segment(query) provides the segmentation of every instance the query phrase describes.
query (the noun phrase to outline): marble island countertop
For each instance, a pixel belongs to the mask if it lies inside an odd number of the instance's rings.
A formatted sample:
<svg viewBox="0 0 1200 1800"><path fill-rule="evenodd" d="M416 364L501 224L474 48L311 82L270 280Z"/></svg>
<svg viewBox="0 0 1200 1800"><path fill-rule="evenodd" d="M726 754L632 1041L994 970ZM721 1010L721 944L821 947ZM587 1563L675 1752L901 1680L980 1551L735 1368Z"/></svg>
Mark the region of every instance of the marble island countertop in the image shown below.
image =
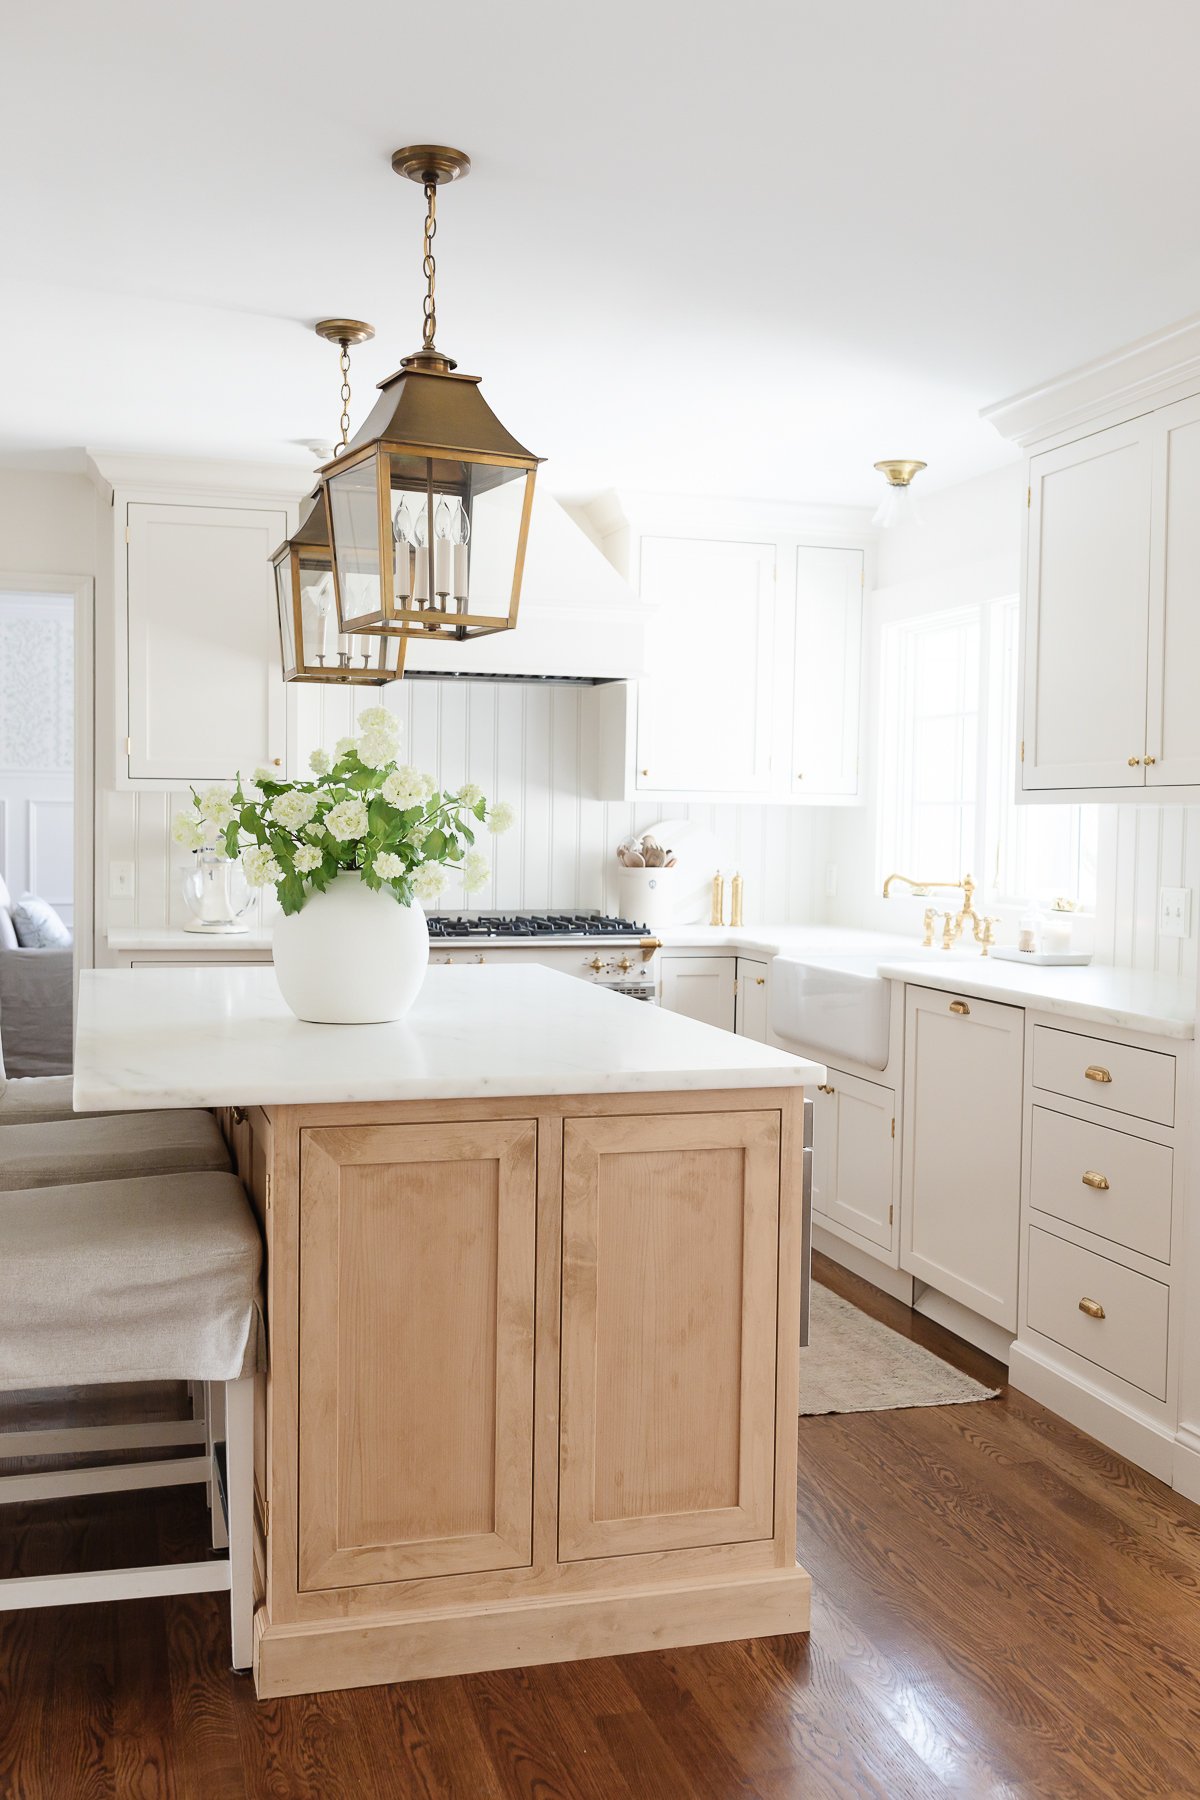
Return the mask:
<svg viewBox="0 0 1200 1800"><path fill-rule="evenodd" d="M752 1089L816 1084L826 1078L823 1066L532 964L513 967L431 967L412 1012L395 1025L327 1026L300 1022L287 1010L269 966L84 971L80 976L73 1104L81 1111L232 1105L276 1105L368 1101Z"/></svg>

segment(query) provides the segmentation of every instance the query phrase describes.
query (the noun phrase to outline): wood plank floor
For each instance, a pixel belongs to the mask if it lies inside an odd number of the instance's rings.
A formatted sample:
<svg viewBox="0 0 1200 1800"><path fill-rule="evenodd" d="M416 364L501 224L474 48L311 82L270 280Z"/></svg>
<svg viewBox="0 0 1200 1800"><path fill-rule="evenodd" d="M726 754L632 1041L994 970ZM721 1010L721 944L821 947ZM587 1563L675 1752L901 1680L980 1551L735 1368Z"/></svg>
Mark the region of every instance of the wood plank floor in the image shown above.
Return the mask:
<svg viewBox="0 0 1200 1800"><path fill-rule="evenodd" d="M800 1420L800 1551L817 1587L813 1634L258 1704L248 1681L229 1672L227 1619L216 1595L67 1609L0 1617L0 1795L5 1800L735 1800L934 1800L943 1795L1013 1800L1200 1796L1200 1511L1020 1395L1007 1393L995 1403ZM8 1573L198 1554L206 1527L198 1489L8 1508L0 1535L0 1569ZM826 1262L818 1273L839 1292L993 1386L1004 1374L992 1361Z"/></svg>

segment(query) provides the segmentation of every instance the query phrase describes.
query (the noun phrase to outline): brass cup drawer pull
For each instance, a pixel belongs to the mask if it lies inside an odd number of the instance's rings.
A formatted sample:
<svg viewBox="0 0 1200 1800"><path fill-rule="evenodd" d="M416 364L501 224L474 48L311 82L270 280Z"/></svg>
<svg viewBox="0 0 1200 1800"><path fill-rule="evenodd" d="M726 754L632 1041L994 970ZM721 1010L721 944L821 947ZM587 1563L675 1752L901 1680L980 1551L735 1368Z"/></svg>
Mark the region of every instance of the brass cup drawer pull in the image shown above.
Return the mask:
<svg viewBox="0 0 1200 1800"><path fill-rule="evenodd" d="M824 1084L818 1084L818 1092L831 1097L835 1092L833 1085Z"/></svg>
<svg viewBox="0 0 1200 1800"><path fill-rule="evenodd" d="M1090 1318L1098 1320L1105 1320L1106 1314L1103 1305L1091 1298L1084 1296L1078 1301L1078 1309Z"/></svg>
<svg viewBox="0 0 1200 1800"><path fill-rule="evenodd" d="M1107 1177L1102 1174L1092 1170L1087 1170L1082 1175L1081 1180L1083 1185L1098 1191L1109 1191L1110 1183Z"/></svg>
<svg viewBox="0 0 1200 1800"><path fill-rule="evenodd" d="M1112 1080L1111 1072L1102 1066L1094 1065L1089 1065L1084 1072L1086 1079L1101 1084L1109 1084Z"/></svg>
<svg viewBox="0 0 1200 1800"><path fill-rule="evenodd" d="M954 1014L965 1016L969 1015L970 1011L970 1007L966 1002L959 1000L954 1000L949 1005L949 1011Z"/></svg>

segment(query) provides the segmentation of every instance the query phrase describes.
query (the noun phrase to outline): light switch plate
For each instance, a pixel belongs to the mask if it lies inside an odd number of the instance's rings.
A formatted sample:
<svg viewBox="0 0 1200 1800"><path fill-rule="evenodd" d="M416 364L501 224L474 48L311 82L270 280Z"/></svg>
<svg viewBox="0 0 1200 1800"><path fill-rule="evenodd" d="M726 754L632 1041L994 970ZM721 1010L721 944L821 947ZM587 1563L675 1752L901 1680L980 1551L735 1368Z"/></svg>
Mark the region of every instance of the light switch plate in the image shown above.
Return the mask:
<svg viewBox="0 0 1200 1800"><path fill-rule="evenodd" d="M1160 889L1159 930L1161 936L1186 939L1191 937L1191 908L1192 890L1188 888L1164 888Z"/></svg>
<svg viewBox="0 0 1200 1800"><path fill-rule="evenodd" d="M111 861L110 866L110 877L109 894L110 898L130 897L134 894L135 880L135 865L128 861Z"/></svg>

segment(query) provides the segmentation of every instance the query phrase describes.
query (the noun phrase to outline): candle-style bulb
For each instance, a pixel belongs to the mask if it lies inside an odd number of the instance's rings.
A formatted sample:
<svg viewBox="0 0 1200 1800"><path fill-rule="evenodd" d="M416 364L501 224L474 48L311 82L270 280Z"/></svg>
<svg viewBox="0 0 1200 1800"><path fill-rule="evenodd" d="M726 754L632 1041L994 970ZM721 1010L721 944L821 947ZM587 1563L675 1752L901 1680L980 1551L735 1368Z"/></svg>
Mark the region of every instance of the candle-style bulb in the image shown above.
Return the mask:
<svg viewBox="0 0 1200 1800"><path fill-rule="evenodd" d="M435 591L445 611L452 585L451 511L444 496L439 502L434 517L435 546L434 563Z"/></svg>
<svg viewBox="0 0 1200 1800"><path fill-rule="evenodd" d="M469 589L468 581L469 573L468 544L470 536L470 519L460 498L456 504L451 530L453 545L453 591L459 613L465 612L467 608Z"/></svg>

